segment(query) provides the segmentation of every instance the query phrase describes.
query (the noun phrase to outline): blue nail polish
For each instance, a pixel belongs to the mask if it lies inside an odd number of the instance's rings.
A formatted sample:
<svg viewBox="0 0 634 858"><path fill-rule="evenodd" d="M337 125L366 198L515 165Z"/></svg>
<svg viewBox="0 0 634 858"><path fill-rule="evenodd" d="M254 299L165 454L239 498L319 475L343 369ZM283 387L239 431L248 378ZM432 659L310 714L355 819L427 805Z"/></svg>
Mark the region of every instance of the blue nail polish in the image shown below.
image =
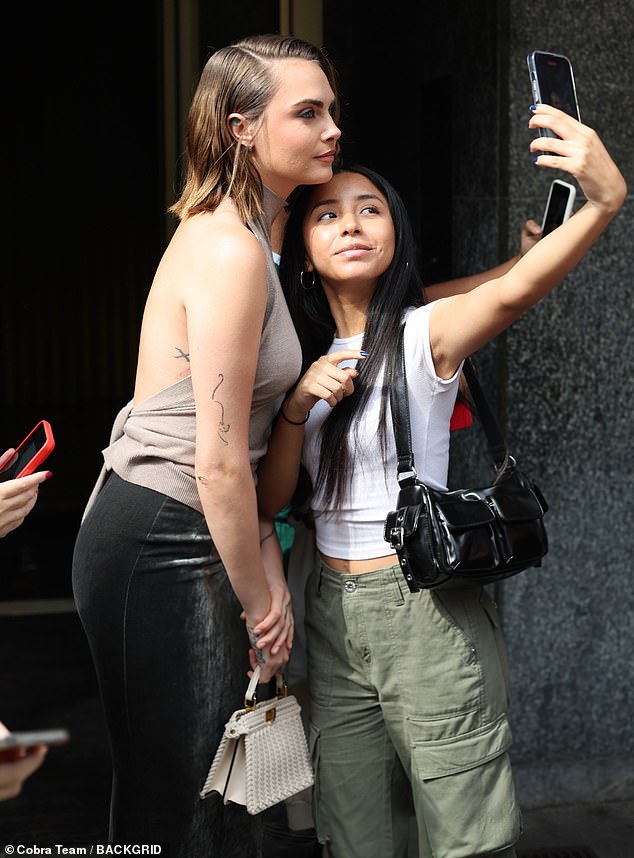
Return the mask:
<svg viewBox="0 0 634 858"><path fill-rule="evenodd" d="M369 353L364 351L360 351L360 356L365 357L367 357Z"/></svg>
<svg viewBox="0 0 634 858"><path fill-rule="evenodd" d="M537 105L533 104L531 104L529 108L530 110L534 112L537 109Z"/></svg>
<svg viewBox="0 0 634 858"><path fill-rule="evenodd" d="M535 156L531 159L534 164L536 164L539 156Z"/></svg>

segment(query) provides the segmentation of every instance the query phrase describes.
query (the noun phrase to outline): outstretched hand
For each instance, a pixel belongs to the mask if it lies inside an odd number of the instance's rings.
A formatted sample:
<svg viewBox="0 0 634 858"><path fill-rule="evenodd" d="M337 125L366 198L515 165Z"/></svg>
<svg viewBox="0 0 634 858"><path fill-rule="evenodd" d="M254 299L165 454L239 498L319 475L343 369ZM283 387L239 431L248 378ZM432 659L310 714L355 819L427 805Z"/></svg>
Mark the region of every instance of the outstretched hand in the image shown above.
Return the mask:
<svg viewBox="0 0 634 858"><path fill-rule="evenodd" d="M626 186L622 175L595 131L562 111L547 104L538 104L531 107L533 113L528 126L533 129L548 129L557 134L559 138L537 137L531 142L530 147L536 166L564 170L576 178L588 202L611 215L621 206L626 194Z"/></svg>

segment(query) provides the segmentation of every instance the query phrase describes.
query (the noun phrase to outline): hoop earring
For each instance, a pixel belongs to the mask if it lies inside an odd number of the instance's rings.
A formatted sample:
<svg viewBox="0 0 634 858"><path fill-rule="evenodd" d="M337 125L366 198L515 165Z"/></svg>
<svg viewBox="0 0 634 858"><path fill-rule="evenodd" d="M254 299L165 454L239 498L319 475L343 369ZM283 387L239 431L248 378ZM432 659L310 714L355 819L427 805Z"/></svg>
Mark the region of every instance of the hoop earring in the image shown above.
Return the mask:
<svg viewBox="0 0 634 858"><path fill-rule="evenodd" d="M300 284L304 291L310 291L314 288L316 280L315 277L315 271L308 272L301 269L300 274ZM304 274L308 274L309 272L312 276L312 282L307 287L304 283L303 278Z"/></svg>

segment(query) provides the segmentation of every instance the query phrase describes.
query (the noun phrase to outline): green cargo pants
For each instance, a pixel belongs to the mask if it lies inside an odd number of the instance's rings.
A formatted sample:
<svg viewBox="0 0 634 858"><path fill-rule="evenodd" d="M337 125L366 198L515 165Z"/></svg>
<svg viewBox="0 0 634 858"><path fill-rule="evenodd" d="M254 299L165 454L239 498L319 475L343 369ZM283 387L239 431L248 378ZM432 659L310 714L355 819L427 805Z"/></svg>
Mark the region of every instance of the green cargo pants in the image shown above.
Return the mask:
<svg viewBox="0 0 634 858"><path fill-rule="evenodd" d="M332 570L318 559L306 590L306 622L310 700L310 736L315 766L314 811L317 834L331 858L406 858L410 817L416 812L420 858L473 858L478 855L511 858L521 829L508 756L511 734L507 718L508 676L506 653L495 604L483 588L410 593L398 566L354 576Z"/></svg>

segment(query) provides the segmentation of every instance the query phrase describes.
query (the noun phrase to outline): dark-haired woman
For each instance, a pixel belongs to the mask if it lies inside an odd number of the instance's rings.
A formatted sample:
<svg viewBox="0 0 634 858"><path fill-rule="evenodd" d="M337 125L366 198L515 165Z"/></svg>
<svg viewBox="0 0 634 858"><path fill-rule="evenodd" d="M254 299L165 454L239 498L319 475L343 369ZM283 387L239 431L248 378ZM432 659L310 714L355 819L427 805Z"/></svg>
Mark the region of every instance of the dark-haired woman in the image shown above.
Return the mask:
<svg viewBox="0 0 634 858"><path fill-rule="evenodd" d="M505 650L495 605L484 588L410 593L397 561L383 537L383 523L397 496L396 461L387 389L396 367L398 330L405 323L405 351L414 452L419 478L443 491L447 486L450 423L463 360L497 335L550 292L583 257L621 207L626 191L623 178L594 131L550 106L537 105L529 125L553 130L561 139L531 142L535 152L547 147L552 154L537 156L537 166L567 170L579 183L588 201L568 222L541 240L507 272L467 292L423 305L409 223L400 198L383 178L361 166L340 170L328 184L304 191L292 207L282 252L281 278L303 349L305 373L284 402L260 474L258 490L261 507L270 515L286 503L295 486L301 457L312 484L311 506L318 556L305 593L311 733L315 767L314 813L317 832L330 858L405 858L412 807L417 819L420 858L513 858L521 826L508 755L511 739Z"/></svg>

